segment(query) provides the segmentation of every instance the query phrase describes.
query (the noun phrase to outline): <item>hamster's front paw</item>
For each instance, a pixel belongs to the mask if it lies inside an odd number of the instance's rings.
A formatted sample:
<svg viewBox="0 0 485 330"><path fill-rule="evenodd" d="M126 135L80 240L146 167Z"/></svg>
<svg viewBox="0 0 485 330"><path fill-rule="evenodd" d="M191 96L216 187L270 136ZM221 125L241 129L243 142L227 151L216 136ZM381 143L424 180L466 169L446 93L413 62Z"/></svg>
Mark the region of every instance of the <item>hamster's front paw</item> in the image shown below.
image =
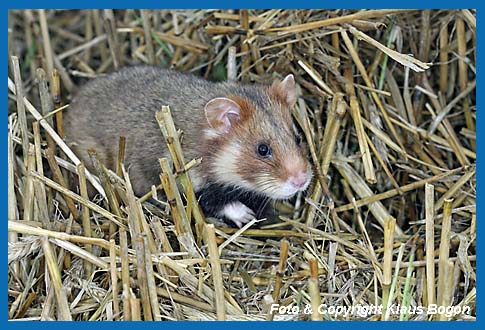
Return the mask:
<svg viewBox="0 0 485 330"><path fill-rule="evenodd" d="M220 213L221 216L223 216L233 222L237 227L241 228L245 224L255 218L255 213L249 208L241 202L237 201L226 205L224 207Z"/></svg>

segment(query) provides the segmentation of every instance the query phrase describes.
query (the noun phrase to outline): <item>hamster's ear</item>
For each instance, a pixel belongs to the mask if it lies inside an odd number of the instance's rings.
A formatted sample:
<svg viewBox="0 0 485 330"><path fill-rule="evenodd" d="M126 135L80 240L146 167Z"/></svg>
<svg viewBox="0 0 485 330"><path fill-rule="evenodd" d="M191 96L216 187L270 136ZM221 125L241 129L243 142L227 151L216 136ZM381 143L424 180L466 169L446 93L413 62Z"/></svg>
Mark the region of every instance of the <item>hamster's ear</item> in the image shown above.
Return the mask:
<svg viewBox="0 0 485 330"><path fill-rule="evenodd" d="M222 133L229 133L237 121L239 121L241 117L241 109L239 105L235 102L230 99L220 97L222 98L215 98L209 101L205 106L205 115L209 125L213 128L217 130Z"/></svg>
<svg viewBox="0 0 485 330"><path fill-rule="evenodd" d="M272 89L278 98L286 104L290 108L294 106L296 102L296 87L294 78L293 74L289 74L280 82L273 84Z"/></svg>

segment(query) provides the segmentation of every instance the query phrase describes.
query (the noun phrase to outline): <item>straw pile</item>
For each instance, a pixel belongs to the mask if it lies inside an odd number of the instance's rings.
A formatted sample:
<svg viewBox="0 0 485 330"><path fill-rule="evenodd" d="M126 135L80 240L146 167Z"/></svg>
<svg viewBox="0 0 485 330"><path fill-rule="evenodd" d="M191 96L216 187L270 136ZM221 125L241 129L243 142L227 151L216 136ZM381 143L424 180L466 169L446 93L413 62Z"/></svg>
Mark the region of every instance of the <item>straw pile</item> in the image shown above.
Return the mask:
<svg viewBox="0 0 485 330"><path fill-rule="evenodd" d="M359 11L337 10L161 11L119 10L59 11L29 10L9 12L8 259L8 319L27 320L302 320L388 320L475 320L476 280L475 255L476 231L475 122L476 19L474 10L446 11L375 10ZM93 157L97 171L89 174L63 142L63 112L68 111L71 95L83 82L124 65L148 63L196 73L212 80L232 79L244 82L270 82L289 73L295 74L300 96L293 114L305 137L316 175L310 190L292 200L275 204L281 217L276 224L264 226L254 221L240 230L207 223L199 211L186 170L199 160L184 159L168 107L157 113L161 129L160 142L169 141L175 169L161 159L162 188L144 197L134 196L123 162L124 139L120 139L119 167L108 170ZM90 200L86 191L86 182L98 182L99 195ZM449 313L426 313L425 306L455 306ZM271 304L287 307L287 314L271 309ZM161 200L157 206L150 204L148 196ZM71 184L70 177L79 177L79 186ZM378 306L394 306L379 311Z"/></svg>

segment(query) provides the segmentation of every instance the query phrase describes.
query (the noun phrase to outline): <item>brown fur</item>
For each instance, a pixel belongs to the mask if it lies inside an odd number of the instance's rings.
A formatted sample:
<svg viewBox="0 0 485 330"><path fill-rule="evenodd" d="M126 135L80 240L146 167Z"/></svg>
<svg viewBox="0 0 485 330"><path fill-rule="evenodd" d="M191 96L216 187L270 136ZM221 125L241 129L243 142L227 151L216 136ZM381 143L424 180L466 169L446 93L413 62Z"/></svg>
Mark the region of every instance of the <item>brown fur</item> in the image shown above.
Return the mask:
<svg viewBox="0 0 485 330"><path fill-rule="evenodd" d="M240 120L240 124L243 124L247 122L254 114L256 110L254 105L251 101L246 98L236 95L230 95L228 98L232 100L238 104L240 106L241 110L240 116L241 116Z"/></svg>

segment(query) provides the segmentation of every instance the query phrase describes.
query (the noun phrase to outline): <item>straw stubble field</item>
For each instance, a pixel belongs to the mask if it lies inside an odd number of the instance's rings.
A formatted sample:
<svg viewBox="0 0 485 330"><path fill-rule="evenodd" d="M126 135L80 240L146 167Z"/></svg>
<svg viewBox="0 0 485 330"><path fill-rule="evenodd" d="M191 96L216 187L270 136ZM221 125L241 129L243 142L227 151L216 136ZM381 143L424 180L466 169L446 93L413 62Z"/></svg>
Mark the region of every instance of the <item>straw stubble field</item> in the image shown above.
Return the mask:
<svg viewBox="0 0 485 330"><path fill-rule="evenodd" d="M25 320L394 320L475 320L476 291L476 176L476 106L476 19L474 10L234 10L86 10L80 11L28 10L9 12L8 257L8 319ZM254 221L240 229L227 227L215 219L204 219L191 186L190 169L204 159L184 159L183 148L167 107L157 110L161 143L167 143L174 160L160 159L162 184L143 196L134 196L123 160L127 138L120 137L117 167L107 170L92 151L94 173L89 173L64 142L63 112L69 111L70 98L84 82L119 68L142 62L194 73L209 79L267 83L293 72L300 94L293 115L306 140L315 175L311 188L288 201L275 203L279 219L270 223ZM100 193L91 199L86 191L90 181ZM445 313L433 313L434 306L454 306Z"/></svg>

